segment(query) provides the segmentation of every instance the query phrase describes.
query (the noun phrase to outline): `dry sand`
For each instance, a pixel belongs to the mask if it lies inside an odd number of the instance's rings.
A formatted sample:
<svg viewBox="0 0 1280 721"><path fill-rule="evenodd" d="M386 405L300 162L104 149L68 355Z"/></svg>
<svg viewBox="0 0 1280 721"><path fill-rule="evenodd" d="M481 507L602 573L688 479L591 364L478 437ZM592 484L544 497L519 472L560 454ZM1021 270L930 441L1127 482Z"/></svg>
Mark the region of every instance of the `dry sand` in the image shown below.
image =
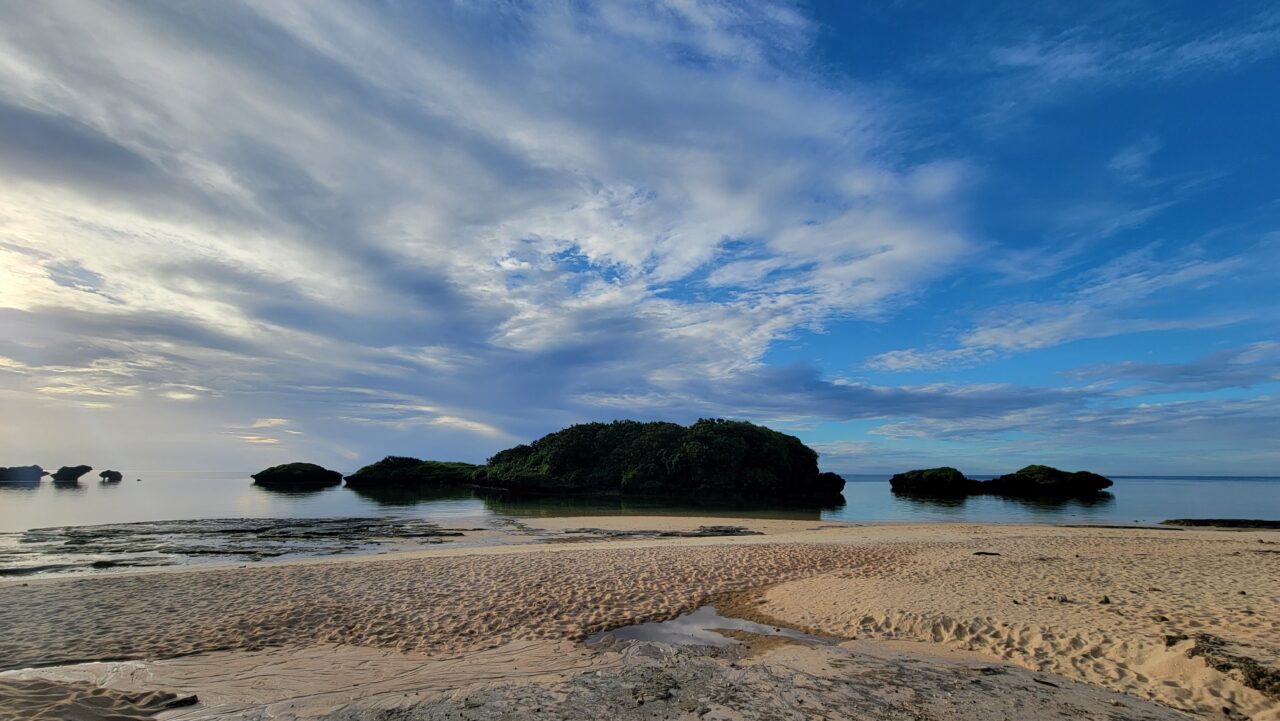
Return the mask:
<svg viewBox="0 0 1280 721"><path fill-rule="evenodd" d="M777 586L764 593L755 613L780 619L811 632L858 638L922 640L975 651L1028 668L1087 681L1208 716L1228 710L1259 720L1280 720L1280 675L1253 681L1267 692L1242 684L1243 672L1213 668L1247 667L1250 659L1275 672L1280 666L1280 552L1280 533L1196 533L1099 529L972 527L965 543L930 541L928 531L909 531L918 539L894 569L829 573Z"/></svg>
<svg viewBox="0 0 1280 721"><path fill-rule="evenodd" d="M358 655L372 652L419 668L424 659L502 659L505 648L563 661L558 678L594 663L563 649L547 655L544 650L606 628L675 616L713 599L730 609L831 636L932 641L1161 702L1211 718L1280 719L1277 697L1249 687L1235 667L1252 658L1273 669L1280 641L1280 533L948 525L851 527L810 522L637 517L548 519L529 524L546 538L569 528L688 529L705 524L739 523L770 535L735 538L654 539L529 546L445 549L358 559L0 584L0 669L118 659L155 659L191 654L289 654L288 664L338 643L349 650L312 669L381 668ZM145 685L135 676L120 688L199 689L193 680ZM310 674L299 672L266 676L282 688ZM390 694L405 675L378 671ZM1197 636L1204 633L1225 641L1220 647ZM541 667L525 659L528 673Z"/></svg>

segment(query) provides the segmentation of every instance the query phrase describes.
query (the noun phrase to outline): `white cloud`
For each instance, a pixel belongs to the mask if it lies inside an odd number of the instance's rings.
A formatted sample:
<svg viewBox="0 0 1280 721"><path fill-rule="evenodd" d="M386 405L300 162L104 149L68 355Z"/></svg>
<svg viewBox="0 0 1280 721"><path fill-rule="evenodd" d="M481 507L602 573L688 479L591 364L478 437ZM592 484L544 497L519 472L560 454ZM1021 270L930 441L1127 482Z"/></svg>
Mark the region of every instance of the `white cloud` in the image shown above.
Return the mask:
<svg viewBox="0 0 1280 721"><path fill-rule="evenodd" d="M1108 161L1107 168L1119 178L1128 182L1143 182L1147 176L1152 156L1161 148L1161 143L1155 138L1149 136L1121 149Z"/></svg>
<svg viewBox="0 0 1280 721"><path fill-rule="evenodd" d="M254 445L275 445L280 443L280 440L276 438L254 434L234 434L234 437L246 443Z"/></svg>
<svg viewBox="0 0 1280 721"><path fill-rule="evenodd" d="M899 349L879 354L865 362L868 368L886 371L928 370L976 363L1008 354L1047 348L1083 338L1099 338L1140 332L1210 328L1242 322L1244 315L1183 315L1173 318L1143 317L1142 311L1150 298L1166 291L1185 292L1231 279L1235 273L1247 267L1246 255L1220 259L1192 258L1157 258L1155 247L1147 247L1118 257L1101 266L1062 281L1056 297L1040 301L1015 303L983 312L976 325L957 334L956 348Z"/></svg>
<svg viewBox="0 0 1280 721"><path fill-rule="evenodd" d="M0 145L0 267L6 275L0 303L24 348L0 348L23 366L18 391L72 399L123 394L189 401L217 396L247 415L309 411L309 434L351 418L495 438L575 411L600 394L680 391L690 409L707 404L707 392L677 389L751 372L775 340L839 317L877 317L956 265L972 250L957 213L971 166L954 157L903 164L887 151L894 121L872 93L789 70L816 30L788 4L640 3L595 8L548 2L523 9L437 4L383 8L324 2L208 5L197 16L155 6L54 3L5 6L0 24L0 120L21 142ZM393 413L331 390L352 384L434 410Z"/></svg>

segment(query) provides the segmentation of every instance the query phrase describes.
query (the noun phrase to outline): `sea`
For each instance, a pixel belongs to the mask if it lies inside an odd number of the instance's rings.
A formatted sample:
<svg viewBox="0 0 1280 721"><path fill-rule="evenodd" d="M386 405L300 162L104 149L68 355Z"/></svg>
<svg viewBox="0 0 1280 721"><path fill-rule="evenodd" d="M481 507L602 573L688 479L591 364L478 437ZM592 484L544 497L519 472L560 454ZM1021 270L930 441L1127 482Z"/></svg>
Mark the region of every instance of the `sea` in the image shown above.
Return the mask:
<svg viewBox="0 0 1280 721"><path fill-rule="evenodd" d="M246 472L124 471L124 481L104 484L91 474L77 483L0 483L0 577L127 569L140 566L253 561L360 552L386 547L386 539L405 535L425 544L453 540L430 529L497 528L530 518L614 515L650 515L769 518L866 523L905 522L952 522L1125 525L1153 525L1175 518L1238 518L1280 520L1280 477L1172 476L1115 476L1110 492L1089 500L1028 500L982 496L931 501L892 494L887 475L847 475L843 504L795 506L670 502L649 499L549 498L479 493L465 489L429 489L418 491L367 491L338 486L318 490L280 491L253 485Z"/></svg>

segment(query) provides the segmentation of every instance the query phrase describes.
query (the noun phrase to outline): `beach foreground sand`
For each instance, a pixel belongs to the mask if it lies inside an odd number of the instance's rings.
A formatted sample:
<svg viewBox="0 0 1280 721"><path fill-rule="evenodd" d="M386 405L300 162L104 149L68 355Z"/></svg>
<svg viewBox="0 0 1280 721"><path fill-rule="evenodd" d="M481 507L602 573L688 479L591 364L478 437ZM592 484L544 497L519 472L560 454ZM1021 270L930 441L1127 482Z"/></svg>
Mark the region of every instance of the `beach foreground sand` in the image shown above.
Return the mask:
<svg viewBox="0 0 1280 721"><path fill-rule="evenodd" d="M458 548L339 560L0 584L0 665L5 668L65 666L0 674L0 712L21 719L15 681L87 682L129 692L154 691L200 695L201 705L157 712L160 718L203 718L217 704L254 718L315 717L375 718L389 697L418 710L405 718L444 718L464 699L487 698L462 717L501 718L496 709L584 697L608 704L614 687L581 686L584 671L613 672L625 687L627 674L663 672L691 683L710 673L712 661L669 649L651 653L643 664L624 662L627 652L576 643L593 633L641 621L663 620L710 602L730 614L798 628L839 641L915 643L911 648L960 653L969 670L1000 661L1060 680L1022 679L1031 684L1064 692L1066 678L1129 695L1128 718L1160 716L1134 705L1146 699L1205 718L1280 719L1280 688L1275 687L1280 638L1280 533L963 525L840 526L815 522L635 517L542 520L537 544ZM865 656L828 664L834 651L784 644L759 651L754 685L799 665L838 696L841 673L880 679ZM547 544L568 528L663 529L732 522L763 531L765 535L728 538L640 539ZM905 718L965 718L925 698ZM988 688L990 718L1001 718L995 700L1021 698L1016 673L1002 693ZM744 663L721 662L723 674L740 674ZM1098 697L1090 701L1119 709L1125 702ZM908 668L945 672L923 660ZM316 701L318 687L333 697Z"/></svg>

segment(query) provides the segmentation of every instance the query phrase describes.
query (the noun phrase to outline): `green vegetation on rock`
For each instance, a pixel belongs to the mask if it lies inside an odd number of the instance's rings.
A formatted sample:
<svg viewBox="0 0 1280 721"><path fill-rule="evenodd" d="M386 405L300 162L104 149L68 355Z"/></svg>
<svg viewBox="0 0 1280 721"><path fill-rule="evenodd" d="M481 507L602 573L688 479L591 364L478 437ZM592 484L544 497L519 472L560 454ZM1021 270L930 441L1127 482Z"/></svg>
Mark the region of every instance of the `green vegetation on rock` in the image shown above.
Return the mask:
<svg viewBox="0 0 1280 721"><path fill-rule="evenodd" d="M251 476L257 485L286 487L325 486L337 485L341 483L342 477L339 472L326 469L316 464L300 462L295 462L271 467Z"/></svg>
<svg viewBox="0 0 1280 721"><path fill-rule="evenodd" d="M414 458L398 456L387 456L382 460L363 467L354 473L346 477L347 485L353 487L458 485L473 483L473 474L479 467L470 463L421 460Z"/></svg>
<svg viewBox="0 0 1280 721"><path fill-rule="evenodd" d="M704 419L688 427L666 422L621 421L575 425L532 442L496 453L475 475L477 485L520 492L689 497L728 497L782 500L830 499L839 497L845 481L838 474L818 472L817 453L796 438L749 422Z"/></svg>
<svg viewBox="0 0 1280 721"><path fill-rule="evenodd" d="M1112 481L1100 475L1085 471L1069 472L1043 465L1029 465L1012 474L1007 474L988 481L971 480L955 468L945 467L909 471L894 475L890 481L893 492L908 495L941 496L991 495L1018 497L1086 497L1095 495L1112 485Z"/></svg>
<svg viewBox="0 0 1280 721"><path fill-rule="evenodd" d="M992 491L1007 495L1086 495L1096 493L1113 485L1112 481L1098 474L1086 471L1069 472L1043 465L1029 465L1013 473L1001 476L985 483Z"/></svg>

